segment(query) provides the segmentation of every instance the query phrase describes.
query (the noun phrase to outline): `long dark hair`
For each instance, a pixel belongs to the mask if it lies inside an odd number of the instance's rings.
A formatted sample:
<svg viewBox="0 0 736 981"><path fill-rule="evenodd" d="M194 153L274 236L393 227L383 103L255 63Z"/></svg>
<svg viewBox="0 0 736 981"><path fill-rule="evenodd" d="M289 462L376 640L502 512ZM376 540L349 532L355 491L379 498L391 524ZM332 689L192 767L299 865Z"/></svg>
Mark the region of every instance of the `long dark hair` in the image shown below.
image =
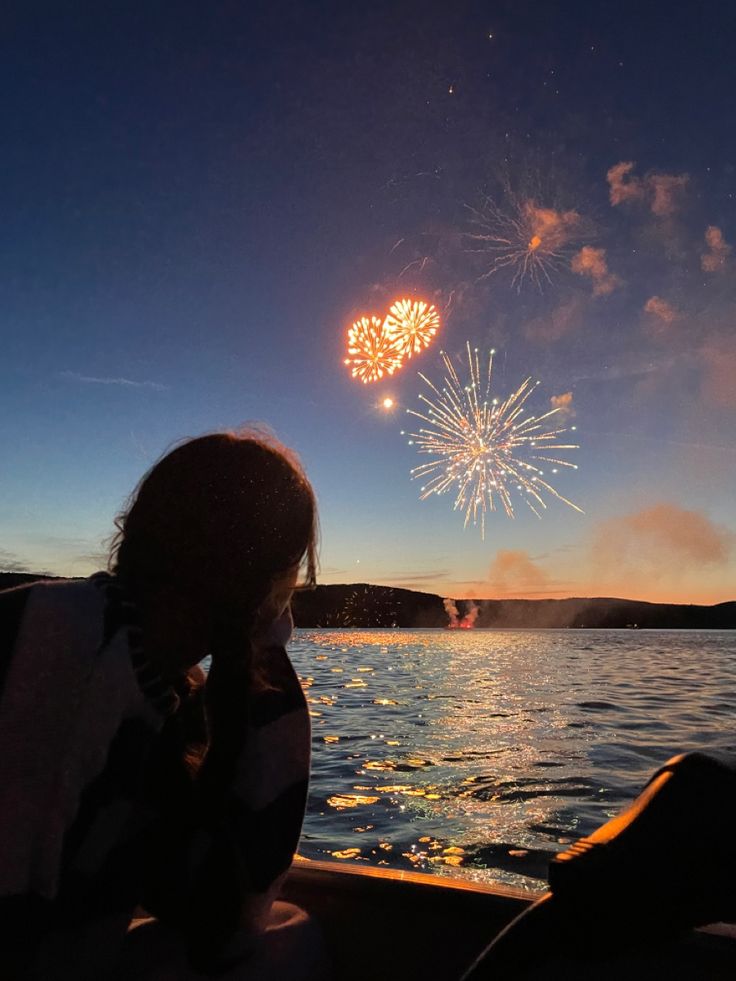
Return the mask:
<svg viewBox="0 0 736 981"><path fill-rule="evenodd" d="M272 437L257 430L213 433L185 441L166 454L145 474L115 523L118 531L111 543L109 569L138 603L155 605L162 595L183 598L205 644L202 655L213 654L212 681L217 673L216 652L234 645L245 684L231 685L233 697L237 697L240 734L248 714L247 693L254 681L251 636L259 614L284 575L301 565L303 585L314 586L316 574L317 516L314 493L296 456ZM219 712L229 699L228 684L209 686L206 731L196 727L187 708L201 682L199 672L191 670L174 679L183 709L164 728L163 739L193 774L210 755L203 778L224 787L238 751L237 740L229 731L228 709Z"/></svg>
<svg viewBox="0 0 736 981"><path fill-rule="evenodd" d="M109 570L142 589L155 591L178 583L182 590L196 590L202 608L235 610L244 621L252 620L280 577L295 566L302 566L304 585L314 585L316 575L317 519L314 493L296 456L273 438L253 430L210 434L185 441L164 456L142 479L123 512L116 520L117 533L112 542Z"/></svg>
<svg viewBox="0 0 736 981"><path fill-rule="evenodd" d="M153 606L171 597L184 605L212 657L212 668L203 692L195 668L174 681L182 703L165 724L147 766L147 786L152 801L162 812L161 828L151 839L147 861L154 868L167 869L167 880L180 881L182 894L193 887L181 873L182 840L190 831L186 810L194 807L195 819L209 826L219 821L246 737L255 672L253 668L253 632L267 609L273 617L273 599L291 584L296 567L302 567L304 585L314 585L316 569L317 519L314 493L295 455L271 438L253 430L210 434L186 441L164 456L143 478L117 521L109 567L136 602ZM233 922L226 922L209 901L207 891L195 891L184 900L196 926L190 941L190 955L207 964L236 927L238 912L233 905ZM160 878L153 874L147 887L155 904Z"/></svg>

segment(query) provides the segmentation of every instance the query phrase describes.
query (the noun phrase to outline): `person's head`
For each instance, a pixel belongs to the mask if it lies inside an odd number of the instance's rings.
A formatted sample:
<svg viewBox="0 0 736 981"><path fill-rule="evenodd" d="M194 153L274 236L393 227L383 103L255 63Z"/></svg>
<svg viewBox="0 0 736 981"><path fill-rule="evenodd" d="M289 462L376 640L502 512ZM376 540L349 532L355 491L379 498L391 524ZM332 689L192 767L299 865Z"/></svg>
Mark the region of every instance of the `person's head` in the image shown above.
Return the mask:
<svg viewBox="0 0 736 981"><path fill-rule="evenodd" d="M257 432L211 434L189 440L169 452L145 475L133 495L127 510L115 521L118 529L110 561L111 570L133 585L138 595L177 595L201 606L204 620L222 616L252 624L263 611L286 601L302 567L306 584L315 584L317 517L314 493L296 457L274 440Z"/></svg>

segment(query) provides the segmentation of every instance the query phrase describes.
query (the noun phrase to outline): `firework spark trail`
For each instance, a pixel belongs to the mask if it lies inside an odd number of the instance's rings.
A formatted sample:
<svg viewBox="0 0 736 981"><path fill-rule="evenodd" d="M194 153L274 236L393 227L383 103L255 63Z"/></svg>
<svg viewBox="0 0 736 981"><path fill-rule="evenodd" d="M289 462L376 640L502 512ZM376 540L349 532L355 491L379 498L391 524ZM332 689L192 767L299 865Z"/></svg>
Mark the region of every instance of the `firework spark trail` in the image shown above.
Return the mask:
<svg viewBox="0 0 736 981"><path fill-rule="evenodd" d="M402 268L398 275L400 278L408 272L418 266L418 272L422 273L428 264L433 261L432 256L426 255L411 261Z"/></svg>
<svg viewBox="0 0 736 981"><path fill-rule="evenodd" d="M581 513L581 509L561 494L547 481L541 464L551 463L553 475L559 466L577 470L577 465L559 457L558 452L577 449L579 445L560 441L565 428L551 428L547 421L560 412L555 407L539 416L525 415L525 404L538 385L528 378L503 401L491 396L494 351L490 351L487 372L481 374L478 350L467 345L469 381L463 384L450 357L442 351L446 375L441 389L425 376L419 373L432 392L432 396L419 395L426 411L406 410L430 426L411 434L410 444L418 446L418 452L435 458L411 470L412 478L430 478L421 490L420 499L450 491L455 493L454 508L465 511L465 527L472 518L474 526L480 522L482 538L485 533L485 516L500 504L509 517L514 517L513 491L539 517L547 505L543 495L548 494Z"/></svg>
<svg viewBox="0 0 736 981"><path fill-rule="evenodd" d="M348 351L349 357L345 359L345 364L351 367L351 377L358 378L365 384L378 381L386 374L390 375L402 365L402 357L395 338L388 333L383 322L375 316L369 317L364 316L356 321L348 330Z"/></svg>
<svg viewBox="0 0 736 981"><path fill-rule="evenodd" d="M509 266L513 269L511 286L520 292L527 277L540 291L546 282L552 284L554 274L566 266L576 244L586 237L582 217L575 211L559 211L539 206L533 199L519 199L508 187L505 193L510 210L504 211L492 198L487 197L479 209L467 206L471 214L471 230L466 237L477 247L467 248L466 252L486 255L490 261L489 267L478 279L482 280Z"/></svg>
<svg viewBox="0 0 736 981"><path fill-rule="evenodd" d="M431 343L440 325L440 318L435 305L421 301L414 301L410 299L400 299L392 305L384 323L384 328L389 335L395 339L399 351L402 357L410 358L412 354L418 353Z"/></svg>

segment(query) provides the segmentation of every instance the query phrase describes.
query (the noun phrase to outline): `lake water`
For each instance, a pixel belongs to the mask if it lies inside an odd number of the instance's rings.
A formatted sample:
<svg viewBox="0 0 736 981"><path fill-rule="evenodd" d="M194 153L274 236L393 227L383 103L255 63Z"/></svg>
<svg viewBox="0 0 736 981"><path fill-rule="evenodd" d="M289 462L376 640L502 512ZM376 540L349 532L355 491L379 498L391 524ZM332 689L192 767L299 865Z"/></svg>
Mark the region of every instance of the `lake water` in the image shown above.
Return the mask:
<svg viewBox="0 0 736 981"><path fill-rule="evenodd" d="M602 630L302 630L296 631L289 650L309 699L313 729L313 761L310 797L300 852L307 857L337 859L501 882L534 890L542 886L550 856L581 835L587 834L633 798L654 770L674 753L692 749L736 751L736 632Z"/></svg>

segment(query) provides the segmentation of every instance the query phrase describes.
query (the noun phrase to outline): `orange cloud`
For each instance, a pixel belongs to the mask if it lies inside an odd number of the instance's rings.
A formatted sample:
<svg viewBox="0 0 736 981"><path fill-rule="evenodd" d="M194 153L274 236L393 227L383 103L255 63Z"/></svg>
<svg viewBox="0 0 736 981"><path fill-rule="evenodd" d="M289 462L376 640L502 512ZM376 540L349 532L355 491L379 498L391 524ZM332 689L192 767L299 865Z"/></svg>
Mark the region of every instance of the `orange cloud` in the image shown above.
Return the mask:
<svg viewBox="0 0 736 981"><path fill-rule="evenodd" d="M628 162L620 162L609 169L606 176L609 184L609 195L611 204L615 206L626 201L643 199L647 194L640 178L629 175L636 165L633 161Z"/></svg>
<svg viewBox="0 0 736 981"><path fill-rule="evenodd" d="M725 269L727 259L732 250L732 246L726 242L722 232L717 226L708 226L705 233L705 240L709 250L701 254L701 269L706 272L718 272Z"/></svg>
<svg viewBox="0 0 736 981"><path fill-rule="evenodd" d="M549 582L547 574L534 562L525 550L509 550L503 549L498 551L489 569L489 586L496 596L516 596L543 591Z"/></svg>
<svg viewBox="0 0 736 981"><path fill-rule="evenodd" d="M644 305L644 310L656 318L664 324L668 326L672 324L678 317L679 313L669 302L662 298L656 295L649 298Z"/></svg>
<svg viewBox="0 0 736 981"><path fill-rule="evenodd" d="M619 580L627 576L635 581L637 577L644 581L676 577L696 567L701 570L705 567L722 566L727 563L734 543L734 533L716 525L704 514L667 503L660 503L623 516L600 522L591 544L590 556L593 563L604 576L609 575Z"/></svg>
<svg viewBox="0 0 736 981"><path fill-rule="evenodd" d="M533 250L543 247L545 253L557 252L562 248L573 238L580 234L582 221L581 217L575 210L560 212L553 209L538 207L532 200L524 203L523 207L529 231L529 247Z"/></svg>
<svg viewBox="0 0 736 981"><path fill-rule="evenodd" d="M653 214L662 217L672 216L678 208L680 195L689 182L689 174L674 175L660 174L652 174L646 179L653 195L650 207Z"/></svg>
<svg viewBox="0 0 736 981"><path fill-rule="evenodd" d="M635 165L634 161L622 161L609 169L606 176L608 181L610 202L614 206L631 201L646 202L653 214L659 217L669 217L678 209L682 193L689 182L689 174L676 175L660 173L651 173L642 178L632 174Z"/></svg>
<svg viewBox="0 0 736 981"><path fill-rule="evenodd" d="M590 277L593 281L594 287L594 295L605 295L611 293L620 283L620 278L609 272L606 259L606 249L585 246L572 258L571 268L574 273Z"/></svg>
<svg viewBox="0 0 736 981"><path fill-rule="evenodd" d="M550 398L550 402L553 409L558 409L561 416L575 416L575 411L573 404L573 394L571 391L559 395L555 395Z"/></svg>

